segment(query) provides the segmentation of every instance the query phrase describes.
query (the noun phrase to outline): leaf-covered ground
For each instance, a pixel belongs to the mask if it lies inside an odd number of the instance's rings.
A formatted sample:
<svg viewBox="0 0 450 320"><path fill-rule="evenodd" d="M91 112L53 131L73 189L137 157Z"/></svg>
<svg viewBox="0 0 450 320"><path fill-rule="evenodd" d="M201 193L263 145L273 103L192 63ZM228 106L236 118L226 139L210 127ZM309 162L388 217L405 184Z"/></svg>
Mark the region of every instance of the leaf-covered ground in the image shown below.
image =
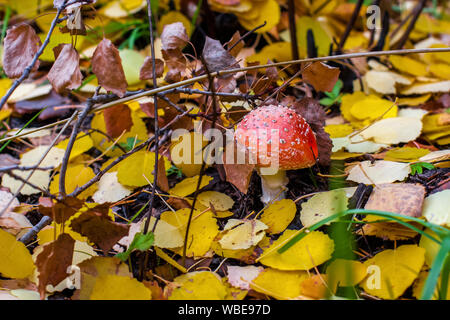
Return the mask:
<svg viewBox="0 0 450 320"><path fill-rule="evenodd" d="M0 299L129 299L178 300L207 299L231 300L258 299L448 299L450 295L450 183L450 13L446 1L430 1L184 0L81 0L1 0L2 28L1 40L2 61L0 131ZM301 146L300 161L272 179L261 172L260 163L237 162L234 153L239 150L241 133L250 128L263 129L281 121L285 126L278 143L287 145L288 161ZM247 156L253 153L250 140L244 143ZM294 136L294 123L302 128L302 136ZM265 138L254 135L255 142Z"/></svg>

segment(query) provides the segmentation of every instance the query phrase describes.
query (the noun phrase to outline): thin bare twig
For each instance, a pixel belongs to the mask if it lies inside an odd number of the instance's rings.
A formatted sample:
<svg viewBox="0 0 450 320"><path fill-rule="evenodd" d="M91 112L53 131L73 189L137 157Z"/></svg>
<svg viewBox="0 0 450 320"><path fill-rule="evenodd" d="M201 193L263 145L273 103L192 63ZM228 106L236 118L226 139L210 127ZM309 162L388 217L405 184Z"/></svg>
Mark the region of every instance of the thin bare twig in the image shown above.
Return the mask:
<svg viewBox="0 0 450 320"><path fill-rule="evenodd" d="M81 126L84 121L88 115L91 108L92 108L92 104L90 100L88 100L84 109L81 113L79 117L73 128L67 147L66 147L62 162L59 179L59 188L60 198L64 198L66 195L65 181L66 173L70 156L72 150Z"/></svg>
<svg viewBox="0 0 450 320"><path fill-rule="evenodd" d="M339 51L341 51L342 50L349 35L359 15L363 2L363 0L358 0L351 17L341 38L339 42Z"/></svg>
<svg viewBox="0 0 450 320"><path fill-rule="evenodd" d="M294 0L288 0L288 10L289 28L291 43L291 47L292 59L297 60L300 58L299 54L297 38L296 22L295 17L295 4Z"/></svg>

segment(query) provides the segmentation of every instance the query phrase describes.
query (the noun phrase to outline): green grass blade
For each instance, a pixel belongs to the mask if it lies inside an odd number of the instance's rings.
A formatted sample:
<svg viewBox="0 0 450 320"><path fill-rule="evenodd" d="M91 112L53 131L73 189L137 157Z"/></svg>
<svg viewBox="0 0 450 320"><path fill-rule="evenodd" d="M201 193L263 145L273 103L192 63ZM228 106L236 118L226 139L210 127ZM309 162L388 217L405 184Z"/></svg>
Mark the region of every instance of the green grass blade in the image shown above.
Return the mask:
<svg viewBox="0 0 450 320"><path fill-rule="evenodd" d="M46 107L42 109L27 122L16 134L16 135L21 133L21 131L27 127L43 112L47 107ZM0 153L8 146L13 139L9 140L0 147Z"/></svg>
<svg viewBox="0 0 450 320"><path fill-rule="evenodd" d="M442 243L439 240L417 228L409 223L404 221L405 216L394 213L374 210L356 209L351 209L330 216L320 221L308 228L309 231L313 231L321 227L327 223L332 221L340 217L351 214L360 214L380 216L380 217L387 218L405 226L423 235L440 244ZM416 218L408 217L409 220L416 222L420 224L433 230L436 234L441 235L446 235L450 232L446 229L441 227L424 221ZM293 238L277 251L280 253L283 253L291 247L297 242L301 240L307 234L304 232L302 232Z"/></svg>
<svg viewBox="0 0 450 320"><path fill-rule="evenodd" d="M421 300L431 300L435 291L438 281L439 276L442 270L446 260L449 255L450 249L450 235L448 235L443 239L441 247L438 252L434 260L430 271L424 286L422 293Z"/></svg>

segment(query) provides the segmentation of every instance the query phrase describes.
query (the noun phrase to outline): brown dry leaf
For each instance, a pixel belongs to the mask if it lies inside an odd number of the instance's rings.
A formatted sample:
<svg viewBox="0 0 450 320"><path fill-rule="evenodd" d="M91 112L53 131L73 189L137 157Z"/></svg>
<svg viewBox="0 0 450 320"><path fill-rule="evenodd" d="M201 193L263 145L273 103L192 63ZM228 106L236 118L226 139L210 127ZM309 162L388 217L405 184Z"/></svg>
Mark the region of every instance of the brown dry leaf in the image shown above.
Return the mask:
<svg viewBox="0 0 450 320"><path fill-rule="evenodd" d="M165 162L163 156L160 156L159 161L158 159L157 178L157 184L160 189L165 192L168 192L169 190L169 184L168 179L166 173Z"/></svg>
<svg viewBox="0 0 450 320"><path fill-rule="evenodd" d="M382 239L394 241L395 240L408 240L414 238L417 234L417 232L407 227L397 223L383 222L379 222L377 223L373 223L365 224L362 229L361 229L356 232L358 235L371 236L375 236ZM412 222L411 224L420 229L421 226Z"/></svg>
<svg viewBox="0 0 450 320"><path fill-rule="evenodd" d="M242 38L239 32L240 31L236 31L230 40L227 45L228 50L233 57L237 57L239 53L244 47L244 42L239 40Z"/></svg>
<svg viewBox="0 0 450 320"><path fill-rule="evenodd" d="M4 40L3 57L3 68L6 74L10 78L17 78L21 76L27 66L30 65L41 44L41 42L34 29L29 24L20 24L9 29ZM38 60L31 71L36 71L40 65Z"/></svg>
<svg viewBox="0 0 450 320"><path fill-rule="evenodd" d="M235 58L227 51L223 47L220 41L212 39L213 38L206 37L205 43L203 49L203 57L205 61L210 72L214 72L227 69L237 64Z"/></svg>
<svg viewBox="0 0 450 320"><path fill-rule="evenodd" d="M231 143L227 145L226 150L229 150L224 152L224 159L223 164L226 175L226 181L231 183L239 189L242 193L246 194L248 189L252 173L255 167L255 164L240 164L235 160L239 158L238 152L245 152L245 159L248 159L247 151L243 151L239 149L236 143ZM233 156L234 154L234 159L230 158L229 160L227 154L230 155L231 153L231 148L234 148Z"/></svg>
<svg viewBox="0 0 450 320"><path fill-rule="evenodd" d="M186 60L182 53L180 49L173 49L169 50L162 50L162 54L168 69L165 79L168 82L173 82L180 81L182 77L184 77L186 73Z"/></svg>
<svg viewBox="0 0 450 320"><path fill-rule="evenodd" d="M391 212L400 214L411 217L420 217L422 214L422 208L425 195L425 189L422 185L406 183L393 184L387 183L389 184L382 184L376 185L365 206L365 210L377 210ZM374 217L369 219L378 220L378 217Z"/></svg>
<svg viewBox="0 0 450 320"><path fill-rule="evenodd" d="M38 277L39 281L38 289L42 299L44 297L47 285L51 285L55 286L57 285L68 276L67 269L72 263L75 241L71 236L66 233L62 233L55 241L44 245L42 252L37 257L36 262L37 270L40 272Z"/></svg>
<svg viewBox="0 0 450 320"><path fill-rule="evenodd" d="M339 68L332 67L325 64L321 62L314 62L305 68L302 74L303 80L307 82L313 86L316 91L323 91L327 92L332 91L339 77L340 72Z"/></svg>
<svg viewBox="0 0 450 320"><path fill-rule="evenodd" d="M139 79L142 80L146 80L153 79L153 65L152 58L148 56L144 59L144 63L140 70L140 74ZM156 77L160 77L163 74L164 70L164 63L165 62L160 59L155 59L155 69Z"/></svg>
<svg viewBox="0 0 450 320"><path fill-rule="evenodd" d="M128 85L125 76L119 52L117 49L109 39L103 39L96 48L92 58L92 71L97 77L99 85L100 85L105 89L112 92L120 97L124 97Z"/></svg>
<svg viewBox="0 0 450 320"><path fill-rule="evenodd" d="M62 202L55 203L49 198L39 197L39 204L38 211L42 214L51 217L56 223L60 224L66 221L80 210L84 203L85 202L76 198L70 197L65 198Z"/></svg>
<svg viewBox="0 0 450 320"><path fill-rule="evenodd" d="M133 125L131 114L131 110L127 104L121 104L105 109L103 112L104 119L107 133L113 138L119 137L124 131L126 132L130 131L130 130Z"/></svg>
<svg viewBox="0 0 450 320"><path fill-rule="evenodd" d="M122 238L128 234L129 225L122 224L114 222L111 219L107 214L93 208L83 213L78 217L72 220L70 226L73 230L88 238L91 241L95 243L103 250L104 254L107 254L110 249Z"/></svg>
<svg viewBox="0 0 450 320"><path fill-rule="evenodd" d="M162 49L164 51L168 50L181 49L186 45L189 40L186 30L184 26L181 22L176 22L165 26L161 35Z"/></svg>
<svg viewBox="0 0 450 320"><path fill-rule="evenodd" d="M55 61L53 65L48 74L48 78L56 92L60 93L64 91L64 89L75 89L79 87L82 83L82 75L80 70L79 59L79 54L71 44L61 44L53 49L55 57Z"/></svg>

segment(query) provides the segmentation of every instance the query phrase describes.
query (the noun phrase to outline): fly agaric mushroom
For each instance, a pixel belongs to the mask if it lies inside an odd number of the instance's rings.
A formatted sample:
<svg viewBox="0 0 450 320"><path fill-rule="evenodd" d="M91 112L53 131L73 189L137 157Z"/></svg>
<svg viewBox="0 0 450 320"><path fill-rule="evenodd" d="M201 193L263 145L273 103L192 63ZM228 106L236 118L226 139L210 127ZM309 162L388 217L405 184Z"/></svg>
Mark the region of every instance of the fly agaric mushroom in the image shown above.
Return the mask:
<svg viewBox="0 0 450 320"><path fill-rule="evenodd" d="M313 166L316 162L318 155L317 145L315 135L308 124L303 117L294 110L281 105L269 105L260 107L248 113L238 125L235 134L235 139L239 145L243 146L249 151L249 155L254 159L258 172L262 179L262 193L261 201L266 204L273 200L285 199L285 192L288 181L286 174L286 170L294 170ZM271 171L266 170L269 168L276 169Z"/></svg>

